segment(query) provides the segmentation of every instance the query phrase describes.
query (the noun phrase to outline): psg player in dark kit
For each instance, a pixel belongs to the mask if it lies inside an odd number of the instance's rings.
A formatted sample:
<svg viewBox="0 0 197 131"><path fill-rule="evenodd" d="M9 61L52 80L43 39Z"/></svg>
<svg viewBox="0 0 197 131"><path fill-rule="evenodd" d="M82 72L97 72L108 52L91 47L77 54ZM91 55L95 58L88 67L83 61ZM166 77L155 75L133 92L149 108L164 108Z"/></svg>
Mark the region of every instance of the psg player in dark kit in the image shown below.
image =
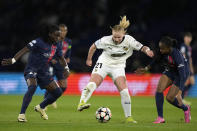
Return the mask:
<svg viewBox="0 0 197 131"><path fill-rule="evenodd" d="M50 73L57 78L57 81L63 92L66 90L67 86L67 77L64 76L64 68L61 66L60 61L59 61L57 56L55 55L53 59L51 60L50 65ZM67 35L68 29L66 25L62 24L59 25L60 31L60 35L59 44L61 45L62 49L62 53L67 63L70 63L71 51L72 43L71 39L70 39L66 37ZM57 108L57 106L56 102L52 103L52 105L51 103L52 107ZM48 93L46 90L44 97L45 98L47 97Z"/></svg>
<svg viewBox="0 0 197 131"><path fill-rule="evenodd" d="M41 117L45 120L49 119L44 109L46 106L56 101L62 94L62 90L54 80L52 76L49 73L49 63L52 59L54 55L58 56L60 62L64 68L64 75L68 77L69 71L69 70L66 62L62 54L61 48L59 42L58 44L60 33L59 27L55 25L46 25L48 26L44 26L40 33L40 37L33 40L29 43L22 49L12 58L2 60L1 64L5 66L8 65L14 64L21 56L27 52L31 52L30 53L27 64L24 71L24 76L27 83L28 89L24 96L22 105L20 113L18 117L18 121L21 122L26 122L25 112L28 106L37 87L37 85L39 85L41 89L45 89L49 92L48 93L47 97L39 104L34 108L36 112L40 112Z"/></svg>
<svg viewBox="0 0 197 131"><path fill-rule="evenodd" d="M186 81L189 75L189 65L187 60L178 49L177 42L176 40L167 36L162 38L159 42L159 50L157 54L156 52L156 57L152 62L152 63L144 68L138 68L135 73L143 73L151 68L152 64L155 63L163 65L165 68L165 70L160 78L157 88L155 96L156 104L158 115L157 120L153 123L165 123L165 121L163 117L163 106L164 98L163 94L164 90L170 86L172 86L171 87L166 97L167 101L174 106L183 110L184 111L185 119L185 123L189 123L191 119L190 111L190 107L187 105L183 104L182 97L181 95L184 88L185 81Z"/></svg>

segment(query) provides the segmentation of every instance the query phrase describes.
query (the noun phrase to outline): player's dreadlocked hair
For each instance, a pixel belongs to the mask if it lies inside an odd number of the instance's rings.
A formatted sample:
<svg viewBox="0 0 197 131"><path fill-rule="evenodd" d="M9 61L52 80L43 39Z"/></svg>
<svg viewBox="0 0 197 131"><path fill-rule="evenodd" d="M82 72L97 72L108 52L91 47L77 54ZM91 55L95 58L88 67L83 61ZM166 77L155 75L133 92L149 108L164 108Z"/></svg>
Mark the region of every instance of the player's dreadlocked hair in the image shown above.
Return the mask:
<svg viewBox="0 0 197 131"><path fill-rule="evenodd" d="M161 38L160 42L164 44L168 47L173 47L178 48L177 41L177 40L172 38L168 36L165 36Z"/></svg>
<svg viewBox="0 0 197 131"><path fill-rule="evenodd" d="M59 27L56 25L46 25L42 26L42 27L39 34L42 39L46 42L50 41L49 40L49 33L52 33L56 31L59 31Z"/></svg>
<svg viewBox="0 0 197 131"><path fill-rule="evenodd" d="M127 20L126 16L125 16L121 17L121 19L119 25L114 25L116 26L111 27L112 31L122 31L126 32L128 27L130 24L129 20Z"/></svg>

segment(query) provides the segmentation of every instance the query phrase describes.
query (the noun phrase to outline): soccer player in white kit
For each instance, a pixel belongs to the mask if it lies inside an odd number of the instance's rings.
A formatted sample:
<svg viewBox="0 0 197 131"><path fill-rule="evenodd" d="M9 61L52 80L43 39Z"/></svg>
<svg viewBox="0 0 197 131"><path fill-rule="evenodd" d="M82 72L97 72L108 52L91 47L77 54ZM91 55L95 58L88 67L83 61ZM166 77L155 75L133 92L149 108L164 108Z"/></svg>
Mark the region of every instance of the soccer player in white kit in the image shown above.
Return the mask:
<svg viewBox="0 0 197 131"><path fill-rule="evenodd" d="M89 100L89 99L94 91L102 82L107 75L109 75L112 79L117 88L120 93L121 98L121 102L124 112L126 118L126 122L136 123L136 121L132 118L131 111L131 102L127 84L125 74L126 59L132 55L134 50L140 51L144 52L147 56L152 57L154 56L153 51L151 51L149 47L145 46L144 46L139 42L135 40L132 36L128 35L126 35L126 30L127 28L130 24L129 20L126 19L126 16L123 16L119 24L111 28L112 30L112 35L103 37L92 44L89 50L88 55L86 62L87 66L92 66L92 57L96 49L103 49L102 53L99 57L93 70L89 82L82 92L79 105L77 111L81 111L90 107L90 104L85 103Z"/></svg>

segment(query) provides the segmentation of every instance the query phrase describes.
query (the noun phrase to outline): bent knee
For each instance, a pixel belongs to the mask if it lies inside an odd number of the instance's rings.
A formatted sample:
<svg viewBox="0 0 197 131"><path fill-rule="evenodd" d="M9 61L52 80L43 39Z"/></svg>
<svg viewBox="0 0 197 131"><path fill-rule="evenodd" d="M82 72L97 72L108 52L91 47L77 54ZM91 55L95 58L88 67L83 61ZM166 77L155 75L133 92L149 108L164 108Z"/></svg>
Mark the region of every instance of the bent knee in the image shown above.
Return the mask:
<svg viewBox="0 0 197 131"><path fill-rule="evenodd" d="M157 86L157 90L156 91L160 93L162 93L165 89L165 87L163 86Z"/></svg>
<svg viewBox="0 0 197 131"><path fill-rule="evenodd" d="M83 88L89 90L96 89L97 86L95 82L89 82L85 88Z"/></svg>
<svg viewBox="0 0 197 131"><path fill-rule="evenodd" d="M63 92L61 88L56 88L55 91L55 93L58 97L61 96Z"/></svg>
<svg viewBox="0 0 197 131"><path fill-rule="evenodd" d="M166 99L168 102L173 102L175 97L173 96L168 95L167 94Z"/></svg>

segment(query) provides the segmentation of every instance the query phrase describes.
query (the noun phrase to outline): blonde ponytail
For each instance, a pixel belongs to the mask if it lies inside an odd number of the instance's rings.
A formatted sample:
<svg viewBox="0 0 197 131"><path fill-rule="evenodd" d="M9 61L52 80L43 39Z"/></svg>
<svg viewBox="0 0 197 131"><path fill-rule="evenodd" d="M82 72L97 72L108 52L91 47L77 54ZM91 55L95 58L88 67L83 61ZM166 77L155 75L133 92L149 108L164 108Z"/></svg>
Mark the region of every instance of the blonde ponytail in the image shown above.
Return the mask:
<svg viewBox="0 0 197 131"><path fill-rule="evenodd" d="M124 17L121 17L121 22L120 20L119 26L120 26L125 29L128 28L128 27L130 24L129 20L127 20L126 16L122 16Z"/></svg>
<svg viewBox="0 0 197 131"><path fill-rule="evenodd" d="M126 30L130 24L129 20L127 20L126 16L122 16L124 17L121 17L121 19L119 23L119 25L116 25L110 28L114 31L119 31L124 30L122 31L126 32Z"/></svg>

